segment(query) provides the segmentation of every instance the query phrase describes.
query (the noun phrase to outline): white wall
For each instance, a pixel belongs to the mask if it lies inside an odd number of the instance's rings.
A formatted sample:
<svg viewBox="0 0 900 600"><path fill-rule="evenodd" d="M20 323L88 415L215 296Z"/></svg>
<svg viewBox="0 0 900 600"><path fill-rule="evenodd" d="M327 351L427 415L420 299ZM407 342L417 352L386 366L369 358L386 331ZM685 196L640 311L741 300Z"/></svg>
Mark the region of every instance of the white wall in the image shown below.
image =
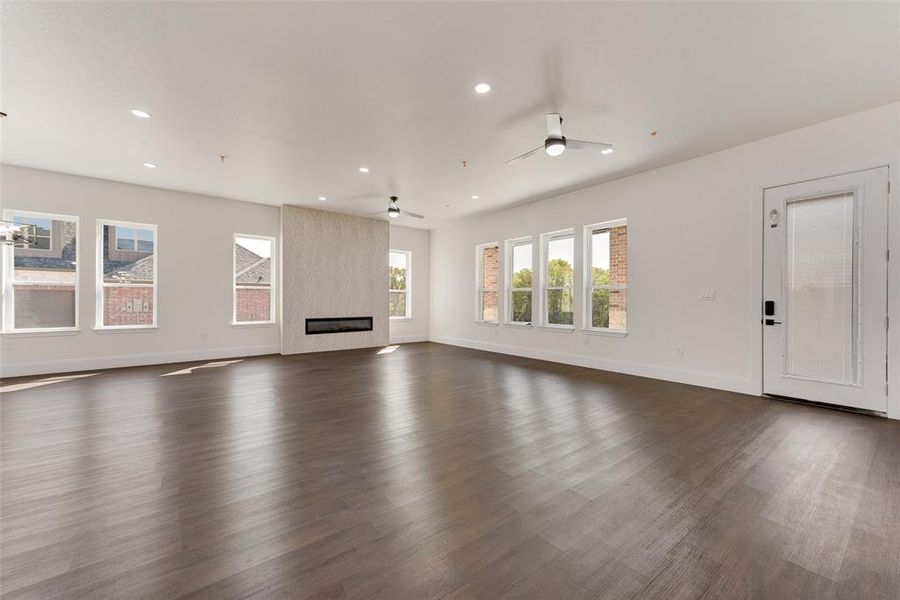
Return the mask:
<svg viewBox="0 0 900 600"><path fill-rule="evenodd" d="M889 164L894 185L889 202L897 204L900 155L900 102L875 109L527 205L463 221L431 232L432 270L430 340L755 394L761 394L761 329L760 324L762 229L762 194L765 187ZM583 333L478 324L474 322L475 284L473 272L476 244L531 235L536 241L540 233L576 227L576 248L581 248L582 225L624 217L629 221L628 337L589 336ZM890 336L890 371L893 384L888 414L900 418L900 339L896 325ZM900 259L891 262L890 309L895 324L900 322ZM891 247L900 255L900 207L891 207ZM714 288L718 297L715 302L698 302L699 288ZM675 357L675 346L684 346L684 357ZM580 256L576 257L576 271L581 272Z"/></svg>
<svg viewBox="0 0 900 600"><path fill-rule="evenodd" d="M423 341L428 340L429 328L430 248L430 231L399 226L390 224L390 249L412 252L412 307L410 319L390 319L390 343L399 343Z"/></svg>
<svg viewBox="0 0 900 600"><path fill-rule="evenodd" d="M287 354L382 346L388 344L389 286L388 253L389 239L389 224L382 220L286 205L282 209L283 288L282 354ZM372 316L372 331L306 335L305 330L306 318L357 317Z"/></svg>
<svg viewBox="0 0 900 600"><path fill-rule="evenodd" d="M3 334L0 344L0 375L5 376L90 369L119 366L275 353L279 350L278 326L232 326L232 234L239 233L278 237L280 208L4 165L0 167L0 207L79 216L80 273L79 333L49 336L45 334ZM158 225L158 329L146 331L94 332L96 219L124 220Z"/></svg>

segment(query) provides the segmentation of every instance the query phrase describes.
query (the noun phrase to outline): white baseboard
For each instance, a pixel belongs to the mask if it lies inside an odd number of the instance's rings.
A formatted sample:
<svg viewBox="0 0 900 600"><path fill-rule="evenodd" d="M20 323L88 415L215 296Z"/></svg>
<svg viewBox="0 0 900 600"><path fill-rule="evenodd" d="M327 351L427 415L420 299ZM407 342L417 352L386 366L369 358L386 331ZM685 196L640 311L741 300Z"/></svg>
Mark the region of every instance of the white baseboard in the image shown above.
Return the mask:
<svg viewBox="0 0 900 600"><path fill-rule="evenodd" d="M279 346L244 346L227 348L142 354L134 354L118 356L97 357L12 364L3 364L0 368L0 377L11 377L115 368L124 367L234 358L238 358L279 353Z"/></svg>
<svg viewBox="0 0 900 600"><path fill-rule="evenodd" d="M587 356L583 355L523 347L468 339L439 336L429 338L433 342L540 360L621 373L747 394L756 395L754 388L749 377L744 377L669 367L637 362Z"/></svg>
<svg viewBox="0 0 900 600"><path fill-rule="evenodd" d="M429 340L429 336L425 335L391 335L389 343L394 344L398 344L420 342L424 342Z"/></svg>

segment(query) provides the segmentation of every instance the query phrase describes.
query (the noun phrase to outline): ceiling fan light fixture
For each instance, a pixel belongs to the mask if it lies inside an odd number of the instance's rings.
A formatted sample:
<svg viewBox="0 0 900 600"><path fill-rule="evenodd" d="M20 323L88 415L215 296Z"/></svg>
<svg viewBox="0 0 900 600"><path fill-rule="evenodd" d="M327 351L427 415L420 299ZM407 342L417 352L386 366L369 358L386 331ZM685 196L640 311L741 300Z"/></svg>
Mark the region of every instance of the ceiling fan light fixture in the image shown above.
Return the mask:
<svg viewBox="0 0 900 600"><path fill-rule="evenodd" d="M396 218L400 216L400 210L398 207L394 206L390 206L388 209L388 216L391 218Z"/></svg>
<svg viewBox="0 0 900 600"><path fill-rule="evenodd" d="M554 157L562 154L566 148L566 141L565 136L561 138L546 138L544 146L547 154Z"/></svg>

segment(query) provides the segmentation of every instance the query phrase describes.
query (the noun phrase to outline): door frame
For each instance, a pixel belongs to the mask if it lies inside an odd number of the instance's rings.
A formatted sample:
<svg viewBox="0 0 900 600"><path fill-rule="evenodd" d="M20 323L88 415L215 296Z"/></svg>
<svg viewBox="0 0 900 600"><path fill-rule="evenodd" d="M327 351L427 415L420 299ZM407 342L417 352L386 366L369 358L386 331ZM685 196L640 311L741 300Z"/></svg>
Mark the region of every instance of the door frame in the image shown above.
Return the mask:
<svg viewBox="0 0 900 600"><path fill-rule="evenodd" d="M762 185L754 204L754 210L759 218L755 220L757 249L754 255L756 277L753 289L753 300L755 308L752 313L756 325L754 329L755 359L758 366L755 378L758 395L765 396L765 370L763 309L764 295L765 260L764 261L766 224L765 195L768 190L880 169L887 169L887 179L891 186L891 163L882 163L824 175L789 181L773 185ZM889 388L886 413L875 412L871 414L883 415L895 419L900 419L900 393ZM887 252L891 252L892 235L897 235L891 226L895 211L891 210L891 196L897 191L890 186L887 195ZM886 314L890 319L892 302L900 300L891 298L891 263L900 261L892 256L886 267L886 295L885 300ZM891 337L889 332L886 338L885 355L886 359L885 372L886 384L890 387L892 366ZM822 404L836 409L855 410L837 405ZM894 386L900 385L896 380Z"/></svg>

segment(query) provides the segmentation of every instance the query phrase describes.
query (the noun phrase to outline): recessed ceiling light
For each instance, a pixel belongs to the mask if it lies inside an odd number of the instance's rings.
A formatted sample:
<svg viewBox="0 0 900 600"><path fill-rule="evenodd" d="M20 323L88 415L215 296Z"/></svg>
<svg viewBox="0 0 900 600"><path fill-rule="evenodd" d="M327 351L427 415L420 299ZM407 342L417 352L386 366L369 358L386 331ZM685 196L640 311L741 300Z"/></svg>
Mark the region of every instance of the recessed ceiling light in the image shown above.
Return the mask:
<svg viewBox="0 0 900 600"><path fill-rule="evenodd" d="M614 152L614 149L612 148L606 148L602 150L601 149L601 154L610 154Z"/></svg>
<svg viewBox="0 0 900 600"><path fill-rule="evenodd" d="M142 164L144 167L152 169L156 169L157 167L157 165L153 163L146 162Z"/></svg>
<svg viewBox="0 0 900 600"><path fill-rule="evenodd" d="M365 174L370 172L370 170L368 167L362 166L363 167L359 167L358 171Z"/></svg>
<svg viewBox="0 0 900 600"><path fill-rule="evenodd" d="M152 116L149 112L139 109L131 109L130 112L133 116L138 117L144 119L148 119Z"/></svg>
<svg viewBox="0 0 900 600"><path fill-rule="evenodd" d="M474 89L476 93L481 95L489 93L491 90L491 85L485 82L483 82L475 85Z"/></svg>
<svg viewBox="0 0 900 600"><path fill-rule="evenodd" d="M479 198L479 196L477 195L472 195L471 198L473 200L478 200Z"/></svg>
<svg viewBox="0 0 900 600"><path fill-rule="evenodd" d="M328 197L320 196L317 199L320 201L326 201Z"/></svg>

